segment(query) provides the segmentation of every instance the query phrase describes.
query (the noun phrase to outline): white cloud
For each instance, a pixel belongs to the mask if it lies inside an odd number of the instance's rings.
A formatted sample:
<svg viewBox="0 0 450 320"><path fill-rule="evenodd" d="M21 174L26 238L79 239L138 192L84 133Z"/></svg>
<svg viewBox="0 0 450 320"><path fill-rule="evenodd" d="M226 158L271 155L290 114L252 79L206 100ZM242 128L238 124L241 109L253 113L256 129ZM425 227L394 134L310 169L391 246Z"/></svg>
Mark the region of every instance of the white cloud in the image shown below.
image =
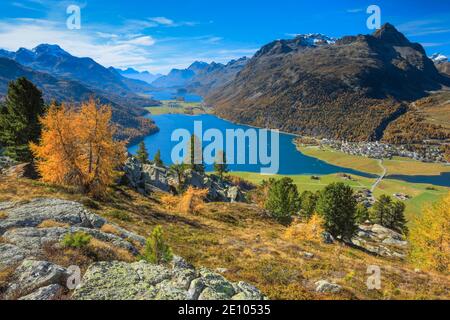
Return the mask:
<svg viewBox="0 0 450 320"><path fill-rule="evenodd" d="M149 36L142 37L120 41L116 40L112 41L101 41L101 37L94 37L98 33L83 32L83 30L69 30L65 28L61 28L60 24L48 21L28 19L17 19L15 20L0 22L0 46L5 49L14 51L21 47L32 48L42 43L57 44L75 56L90 57L105 66L125 66L129 65L146 63L150 60L145 57L147 52L141 46L151 46L156 42Z"/></svg>
<svg viewBox="0 0 450 320"><path fill-rule="evenodd" d="M356 8L354 9L348 9L346 10L348 14L349 13L359 13L364 11L364 9L360 8Z"/></svg>
<svg viewBox="0 0 450 320"><path fill-rule="evenodd" d="M153 29L147 29L149 25L153 26L157 22L151 21L137 21L124 20L119 25L82 25L82 30L67 30L64 21L23 18L5 19L0 22L0 47L14 52L21 47L31 49L43 43L56 44L76 57L90 57L106 67L113 66L119 68L125 68L132 67L141 71L147 70L152 72L167 73L173 68L187 68L193 61L218 62L225 63L230 60L253 55L256 50L253 46L238 44L230 44L220 37L213 35L204 35L185 37L156 37L148 32L154 30L155 34L159 34Z"/></svg>
<svg viewBox="0 0 450 320"><path fill-rule="evenodd" d="M430 19L425 19L423 20L419 20L407 22L402 24L398 26L398 30L404 33L409 37L430 35L437 34L450 33L450 29L447 23L443 21Z"/></svg>
<svg viewBox="0 0 450 320"><path fill-rule="evenodd" d="M150 20L157 23L158 24L162 25L166 25L169 26L174 24L174 21L168 18L164 17L154 17L149 19Z"/></svg>

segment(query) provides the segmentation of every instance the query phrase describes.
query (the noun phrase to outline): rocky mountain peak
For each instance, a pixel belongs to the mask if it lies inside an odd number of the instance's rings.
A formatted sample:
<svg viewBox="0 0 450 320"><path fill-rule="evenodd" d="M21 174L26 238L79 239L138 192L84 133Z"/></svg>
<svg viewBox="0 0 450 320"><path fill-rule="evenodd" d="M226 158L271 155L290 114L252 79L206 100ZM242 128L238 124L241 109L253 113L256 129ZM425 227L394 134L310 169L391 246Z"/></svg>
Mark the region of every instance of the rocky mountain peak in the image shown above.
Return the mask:
<svg viewBox="0 0 450 320"><path fill-rule="evenodd" d="M386 23L378 30L373 34L374 37L392 45L398 45L400 46L405 45L409 45L410 43L408 39L391 24L390 23Z"/></svg>
<svg viewBox="0 0 450 320"><path fill-rule="evenodd" d="M42 44L32 49L34 50L31 51L37 55L44 55L63 56L70 56L70 54L68 53L59 46L58 45Z"/></svg>

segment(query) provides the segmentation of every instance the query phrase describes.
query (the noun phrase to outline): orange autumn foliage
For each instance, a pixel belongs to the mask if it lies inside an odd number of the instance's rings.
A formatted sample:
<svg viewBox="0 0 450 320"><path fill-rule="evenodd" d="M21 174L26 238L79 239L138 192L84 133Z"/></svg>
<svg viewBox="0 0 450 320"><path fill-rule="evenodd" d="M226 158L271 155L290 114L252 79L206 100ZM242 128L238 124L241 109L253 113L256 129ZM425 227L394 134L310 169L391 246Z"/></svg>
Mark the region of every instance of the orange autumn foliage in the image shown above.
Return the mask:
<svg viewBox="0 0 450 320"><path fill-rule="evenodd" d="M197 189L191 186L180 196L166 195L161 198L163 204L168 208L178 210L182 213L189 214L195 214L199 212L202 208L209 191L206 189Z"/></svg>
<svg viewBox="0 0 450 320"><path fill-rule="evenodd" d="M105 105L97 106L96 101L92 99L83 104L79 110L64 105L60 106L52 105L45 116L41 120L43 128L40 144L31 144L31 149L37 161L37 167L43 181L61 185L78 187L84 192L96 195L102 195L106 190L107 186L112 183L116 174L116 168L126 160L126 153L125 142L114 141L114 136L116 129L111 122L112 111L110 107Z"/></svg>

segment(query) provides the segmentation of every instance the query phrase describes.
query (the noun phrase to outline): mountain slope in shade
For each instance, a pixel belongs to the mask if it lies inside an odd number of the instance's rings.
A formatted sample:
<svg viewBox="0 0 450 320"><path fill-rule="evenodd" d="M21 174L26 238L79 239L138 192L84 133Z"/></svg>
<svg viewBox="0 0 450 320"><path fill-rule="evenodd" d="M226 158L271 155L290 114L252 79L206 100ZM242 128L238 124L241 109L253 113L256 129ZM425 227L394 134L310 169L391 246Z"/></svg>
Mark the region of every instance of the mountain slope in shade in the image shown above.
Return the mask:
<svg viewBox="0 0 450 320"><path fill-rule="evenodd" d="M245 67L249 60L249 59L245 57L240 59L230 61L227 65L216 63L212 63L205 69L190 79L186 85L188 90L198 93L202 96L206 96L210 92L220 87L225 85L234 79L237 74Z"/></svg>
<svg viewBox="0 0 450 320"><path fill-rule="evenodd" d="M0 51L0 56L12 59L22 65L30 68L36 71L48 73L55 77L76 81L95 91L105 95L114 96L110 98L117 101L125 98L140 106L146 106L153 102L138 96L137 93L144 93L151 90L151 86L142 81L125 78L118 73L104 67L90 58L80 58L73 56L56 45L41 44L32 50L21 48L16 52Z"/></svg>
<svg viewBox="0 0 450 320"><path fill-rule="evenodd" d="M233 80L237 73L243 69L249 60L249 59L245 57L237 60L231 60L227 65L213 62L209 64L208 63L196 61L189 68L181 70L179 69L173 69L169 74L158 79L152 83L155 87L164 88L186 88L188 91L195 92L203 96L207 94L212 90L228 83Z"/></svg>
<svg viewBox="0 0 450 320"><path fill-rule="evenodd" d="M162 74L153 74L147 71L140 72L132 68L129 68L125 70L117 69L115 69L118 73L124 77L131 79L143 81L149 84L150 84L154 81L163 76Z"/></svg>
<svg viewBox="0 0 450 320"><path fill-rule="evenodd" d="M142 117L146 112L144 109L138 108L129 103L119 104L108 96L104 96L77 82L65 79L56 78L47 73L35 71L30 68L21 65L15 61L10 59L0 57L0 100L2 100L6 95L9 82L13 81L20 77L25 77L36 85L42 91L45 101L48 103L53 100L60 102L72 103L77 105L93 97L97 99L103 104L107 104L111 105L113 112L113 121L119 125L119 137L129 139L133 139L139 136L153 132L157 129L153 122Z"/></svg>
<svg viewBox="0 0 450 320"><path fill-rule="evenodd" d="M324 137L352 140L372 140L380 139L387 125L408 110L404 101L411 101L426 95L428 90L439 90L447 80L441 76L420 45L412 43L392 25L386 24L372 35L347 36L333 43L326 42L311 44L300 37L290 40L277 40L261 48L233 81L209 94L205 101L214 106L218 115L233 121L264 127L280 129L284 131Z"/></svg>

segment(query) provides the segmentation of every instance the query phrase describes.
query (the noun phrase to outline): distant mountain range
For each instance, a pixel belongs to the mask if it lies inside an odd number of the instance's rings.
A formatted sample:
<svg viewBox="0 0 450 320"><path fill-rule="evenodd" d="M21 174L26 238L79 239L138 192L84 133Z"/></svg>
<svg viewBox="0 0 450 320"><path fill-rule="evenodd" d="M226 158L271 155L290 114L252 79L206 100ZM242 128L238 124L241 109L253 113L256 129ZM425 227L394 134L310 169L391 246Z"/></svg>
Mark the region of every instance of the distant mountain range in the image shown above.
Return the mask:
<svg viewBox="0 0 450 320"><path fill-rule="evenodd" d="M234 60L226 64L217 63L213 62L209 64L204 62L196 61L186 69L174 69L166 76L161 77L153 82L152 85L158 88L185 88L189 91L192 91L204 95L216 88L226 84L232 80L233 80L237 73L244 68L249 59L244 57L238 60Z"/></svg>
<svg viewBox="0 0 450 320"><path fill-rule="evenodd" d="M0 98L6 95L8 83L20 77L26 77L41 89L47 102L52 100L77 104L87 100L91 97L96 97L103 103L111 104L113 111L113 120L119 124L122 128L123 137L131 138L154 131L156 128L152 122L141 118L146 112L142 107L159 103L149 98L142 97L141 93L153 89L150 85L141 81L125 78L113 70L105 68L90 58L79 58L71 55L58 46L43 44L31 50L22 48L15 52L0 50Z"/></svg>
<svg viewBox="0 0 450 320"><path fill-rule="evenodd" d="M131 79L140 80L150 84L154 81L163 76L162 74L153 74L147 71L140 72L132 68L127 68L126 70L116 69L115 69L118 73L124 77Z"/></svg>
<svg viewBox="0 0 450 320"><path fill-rule="evenodd" d="M149 99L145 99L138 95L147 92L153 89L150 85L142 81L125 78L113 70L104 67L90 58L80 58L73 56L56 45L42 44L31 50L21 48L16 52L11 52L0 49L0 57L8 58L15 61L21 65L29 68L35 71L47 73L54 77L77 82L83 85L100 96L108 97L108 99L120 105L131 104L142 107L154 103Z"/></svg>
<svg viewBox="0 0 450 320"><path fill-rule="evenodd" d="M210 92L206 98L207 103L214 106L217 114L232 121L270 128L275 128L294 133L349 140L379 140L388 125L408 110L408 103L427 95L429 91L438 90L450 83L448 78L439 73L434 64L427 56L422 46L411 42L391 24L387 24L371 35L347 36L337 40L314 36L299 36L290 40L276 40L262 47L245 65L230 82Z"/></svg>

